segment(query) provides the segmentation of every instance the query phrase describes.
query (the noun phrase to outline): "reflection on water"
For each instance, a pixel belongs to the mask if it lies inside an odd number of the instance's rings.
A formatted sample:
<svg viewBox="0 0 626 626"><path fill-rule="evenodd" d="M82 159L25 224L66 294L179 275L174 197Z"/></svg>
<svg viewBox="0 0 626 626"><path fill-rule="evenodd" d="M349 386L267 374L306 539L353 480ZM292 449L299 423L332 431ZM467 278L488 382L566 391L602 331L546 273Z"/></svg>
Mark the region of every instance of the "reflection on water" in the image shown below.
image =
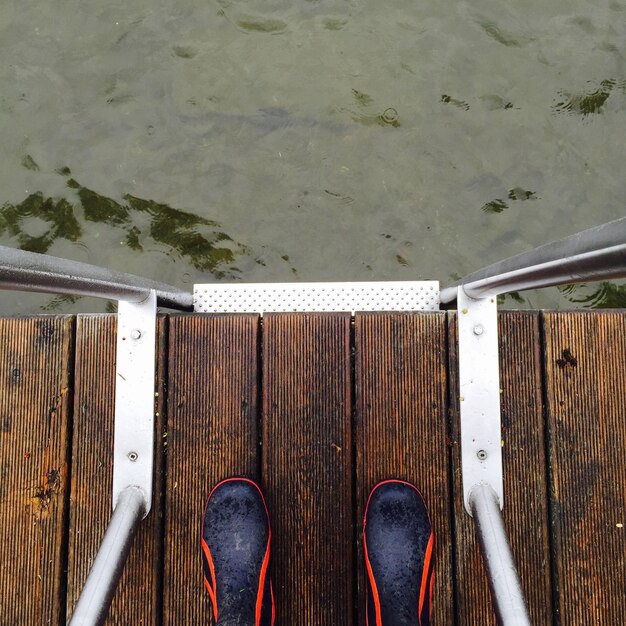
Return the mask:
<svg viewBox="0 0 626 626"><path fill-rule="evenodd" d="M616 308L626 308L626 284L618 284L607 281L593 284L581 284L565 286L559 289L570 302L581 306L585 308L595 309Z"/></svg>
<svg viewBox="0 0 626 626"><path fill-rule="evenodd" d="M236 18L236 23L243 31L270 33L280 33L287 29L287 23L280 19L262 18L257 16L241 15Z"/></svg>
<svg viewBox="0 0 626 626"><path fill-rule="evenodd" d="M80 241L82 233L81 220L104 224L123 231L125 245L137 252L142 252L148 243L162 244L172 253L176 253L194 268L220 278L233 278L239 271L234 265L237 257L248 252L246 247L236 242L222 230L217 222L151 200L147 200L126 194L122 203L103 196L79 184L72 176L68 167L59 170L59 174L67 177L67 186L76 191L79 202L75 205L64 199L45 198L41 192L33 193L17 205L3 204L0 213L0 235L7 234L14 237L19 249L46 254L56 239L66 239L73 242ZM57 302L72 302L68 297Z"/></svg>
<svg viewBox="0 0 626 626"><path fill-rule="evenodd" d="M124 270L184 287L214 280L275 281L451 279L552 240L624 216L623 154L626 143L626 0L504 3L498 1L417 3L404 0L314 0L165 0L156 12L150 0L108 0L95 11L86 3L46 3L40 0L4 3L0 19L0 243ZM502 306L536 308L603 306L621 302L621 287L600 286L559 291L555 289L506 296ZM42 303L15 293L0 300L0 314L36 312ZM62 311L90 310L91 302L46 298L46 305Z"/></svg>
<svg viewBox="0 0 626 626"><path fill-rule="evenodd" d="M41 306L41 310L46 313L53 313L62 309L71 310L72 305L74 305L81 299L79 296L75 296L68 294L63 294L51 297L47 303ZM115 306L112 301L107 301L106 306L106 312L114 312L111 308Z"/></svg>
<svg viewBox="0 0 626 626"><path fill-rule="evenodd" d="M537 199L536 192L525 190L517 186L516 188L510 189L508 193L508 200L513 201L520 201L533 200ZM482 208L483 212L492 214L495 213L502 213L505 209L509 208L508 202L500 198L497 198L485 204Z"/></svg>
<svg viewBox="0 0 626 626"><path fill-rule="evenodd" d="M601 81L598 86L594 86L593 81L589 81L590 89L582 93L574 94L563 91L559 93L560 101L552 106L554 113L565 113L576 114L584 116L600 113L603 107L613 92L622 96L626 93L626 81L618 81L614 79L607 79Z"/></svg>
<svg viewBox="0 0 626 626"><path fill-rule="evenodd" d="M626 308L626 285L607 281L595 283L585 283L565 285L558 288L559 292L568 302L581 308L590 309L603 309ZM509 308L516 305L528 308L529 303L525 297L517 291L498 296L498 305L505 305Z"/></svg>
<svg viewBox="0 0 626 626"><path fill-rule="evenodd" d="M452 97L444 93L441 97L441 102L455 106L463 110L467 111L470 109L470 105L466 102Z"/></svg>
<svg viewBox="0 0 626 626"><path fill-rule="evenodd" d="M32 194L20 203L16 205L4 204L0 212L0 235L8 234L14 237L20 249L40 253L46 253L55 240L61 238L76 242L80 237L82 232L81 226L75 216L73 206L65 199L56 200L51 198L45 198L40 191Z"/></svg>
<svg viewBox="0 0 626 626"><path fill-rule="evenodd" d="M370 126L374 125L381 126L390 126L396 128L400 127L400 123L397 110L392 107L388 107L383 110L375 103L373 98L368 94L353 88L352 93L357 110L351 109L344 109L351 114L352 120L366 126Z"/></svg>
<svg viewBox="0 0 626 626"><path fill-rule="evenodd" d="M503 28L492 22L485 21L480 23L480 25L488 36L504 46L511 47L521 47L535 40L534 38L508 32Z"/></svg>
<svg viewBox="0 0 626 626"><path fill-rule="evenodd" d="M497 302L499 306L512 303L518 305L523 305L527 304L523 296L521 296L519 292L510 292L506 294L502 294L497 296Z"/></svg>

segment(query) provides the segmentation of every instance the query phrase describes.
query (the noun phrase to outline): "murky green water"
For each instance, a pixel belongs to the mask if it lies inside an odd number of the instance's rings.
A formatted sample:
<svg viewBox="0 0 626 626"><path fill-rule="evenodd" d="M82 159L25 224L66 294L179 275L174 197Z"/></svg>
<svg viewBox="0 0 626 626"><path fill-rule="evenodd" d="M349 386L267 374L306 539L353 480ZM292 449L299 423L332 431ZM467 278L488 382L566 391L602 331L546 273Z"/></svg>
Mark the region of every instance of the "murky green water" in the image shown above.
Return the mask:
<svg viewBox="0 0 626 626"><path fill-rule="evenodd" d="M443 282L539 244L623 216L626 203L626 1L530 0L512 5L493 0L421 2L407 1L206 0L54 2L4 2L0 14L0 243L142 274L182 286L213 281L367 280L437 278ZM537 307L626 306L626 289L616 283L523 295L522 303L509 298L507 305ZM3 292L0 314L104 309L106 304Z"/></svg>

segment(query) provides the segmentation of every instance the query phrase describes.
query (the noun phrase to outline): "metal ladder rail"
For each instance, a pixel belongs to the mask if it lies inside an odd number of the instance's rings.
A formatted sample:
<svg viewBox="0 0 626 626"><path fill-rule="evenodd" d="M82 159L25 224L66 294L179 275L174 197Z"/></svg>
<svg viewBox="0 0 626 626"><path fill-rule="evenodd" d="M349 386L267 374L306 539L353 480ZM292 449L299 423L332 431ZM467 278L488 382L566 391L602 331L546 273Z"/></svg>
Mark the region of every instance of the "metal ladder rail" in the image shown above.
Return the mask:
<svg viewBox="0 0 626 626"><path fill-rule="evenodd" d="M626 217L624 217L541 246L495 263L465 277L448 287L441 290L440 299L443 304L453 302L457 297L457 288L461 286L468 297L476 299L517 291L576 283L621 278L626 275Z"/></svg>
<svg viewBox="0 0 626 626"><path fill-rule="evenodd" d="M155 291L159 305L168 308L187 310L193 310L193 300L191 294L173 286L130 274L112 270L93 265L37 253L29 252L0 245L0 289L86 296L130 302L141 302L149 295L150 289Z"/></svg>
<svg viewBox="0 0 626 626"><path fill-rule="evenodd" d="M502 518L503 494L498 350L497 335L497 294L543 287L626 277L626 217L539 247L489 266L462 279L453 285L440 291L441 303L457 302L462 474L465 509L473 517L498 623L504 626L530 626L530 617Z"/></svg>
<svg viewBox="0 0 626 626"><path fill-rule="evenodd" d="M152 495L154 448L154 392L157 303L165 307L192 310L192 295L169 285L91 265L0 246L0 288L97 297L118 300L114 446L112 515L70 621L73 626L91 626L103 623L138 526L150 511Z"/></svg>

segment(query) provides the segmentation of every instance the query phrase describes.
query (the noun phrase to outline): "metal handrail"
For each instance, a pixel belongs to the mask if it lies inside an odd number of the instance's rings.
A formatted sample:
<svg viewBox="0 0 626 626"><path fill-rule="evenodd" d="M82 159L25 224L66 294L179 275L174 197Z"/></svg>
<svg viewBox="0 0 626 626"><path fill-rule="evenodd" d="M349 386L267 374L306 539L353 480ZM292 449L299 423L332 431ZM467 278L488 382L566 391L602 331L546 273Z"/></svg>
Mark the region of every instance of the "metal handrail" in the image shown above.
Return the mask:
<svg viewBox="0 0 626 626"><path fill-rule="evenodd" d="M145 512L145 494L139 489L129 485L121 494L110 521L100 547L71 618L68 626L91 626L104 623L108 613L109 606L119 580L134 537Z"/></svg>
<svg viewBox="0 0 626 626"><path fill-rule="evenodd" d="M193 309L193 295L175 287L133 275L65 259L0 246L0 289L5 289L90 296L119 300L115 388L116 392L113 474L113 513L106 532L70 621L72 626L99 626L103 624L134 535L141 520L150 510L153 485L154 411L155 332L157 303L170 308L189 310Z"/></svg>
<svg viewBox="0 0 626 626"><path fill-rule="evenodd" d="M484 560L488 580L498 624L505 625L530 626L531 621L507 536L497 494L489 484L477 484L470 494L470 505L476 528L476 533Z"/></svg>
<svg viewBox="0 0 626 626"><path fill-rule="evenodd" d="M472 274L440 292L440 302L447 303L457 299L459 390L463 490L466 507L474 520L481 553L485 564L498 623L507 626L529 626L531 622L500 510L503 504L502 435L499 395L499 375L497 329L497 303L494 296L507 292L588 281L626 277L626 218L622 218L504 260Z"/></svg>
<svg viewBox="0 0 626 626"><path fill-rule="evenodd" d="M478 299L516 291L590 281L605 280L626 277L626 217L624 217L503 260L471 274L450 286L440 291L440 302L447 303L454 301L457 296L457 289L460 285L469 297Z"/></svg>
<svg viewBox="0 0 626 626"><path fill-rule="evenodd" d="M154 281L137 276L71 260L0 246L0 289L52 293L59 293L135 302L144 301L152 289L156 291L158 304L165 307L184 310L193 310L193 295L170 285Z"/></svg>

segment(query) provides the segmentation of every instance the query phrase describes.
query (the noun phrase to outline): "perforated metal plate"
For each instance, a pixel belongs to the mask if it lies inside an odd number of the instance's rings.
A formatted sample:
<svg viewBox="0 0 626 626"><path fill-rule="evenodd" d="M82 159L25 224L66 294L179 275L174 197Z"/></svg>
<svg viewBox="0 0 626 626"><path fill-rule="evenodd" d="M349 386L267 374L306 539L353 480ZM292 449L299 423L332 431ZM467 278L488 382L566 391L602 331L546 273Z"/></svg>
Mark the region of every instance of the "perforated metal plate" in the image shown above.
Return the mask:
<svg viewBox="0 0 626 626"><path fill-rule="evenodd" d="M384 282L354 282L298 283L199 284L194 286L194 311L199 312L294 312L348 311L353 313L357 311L433 311L439 309L439 281L386 281Z"/></svg>

